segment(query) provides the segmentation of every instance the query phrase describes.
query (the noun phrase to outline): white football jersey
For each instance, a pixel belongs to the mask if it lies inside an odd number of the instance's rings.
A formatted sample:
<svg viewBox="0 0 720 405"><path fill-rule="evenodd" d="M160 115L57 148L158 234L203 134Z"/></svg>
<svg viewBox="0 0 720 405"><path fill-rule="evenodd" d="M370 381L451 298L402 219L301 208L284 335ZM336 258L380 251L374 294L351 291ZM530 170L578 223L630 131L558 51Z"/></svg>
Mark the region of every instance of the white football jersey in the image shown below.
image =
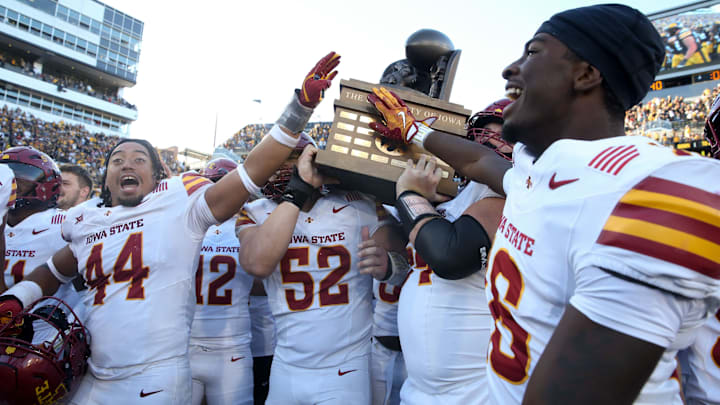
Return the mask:
<svg viewBox="0 0 720 405"><path fill-rule="evenodd" d="M401 286L395 286L373 279L373 295L375 299L373 313L373 329L372 334L375 336L399 336L397 321L398 302L400 298Z"/></svg>
<svg viewBox="0 0 720 405"><path fill-rule="evenodd" d="M187 356L190 329L196 304L195 293L195 275L200 246L210 224L200 201L211 182L192 172L164 180L135 207L116 206L112 207L98 206L98 198L68 209L62 232L77 260L79 270L90 290L84 299L87 311L85 324L92 336L89 366L95 376L104 379L120 379L138 372L151 363L179 356Z"/></svg>
<svg viewBox="0 0 720 405"><path fill-rule="evenodd" d="M412 270L403 287L400 296L398 319L400 338L409 377L401 390L401 397L404 403L425 403L432 398L433 403L483 404L487 398L486 377L486 351L492 320L484 294L484 272L480 271L460 280L446 280L435 275L410 243L408 248ZM447 221L454 222L474 203L488 197L499 196L485 185L471 182L454 199L438 205L436 209Z"/></svg>
<svg viewBox="0 0 720 405"><path fill-rule="evenodd" d="M679 356L681 360L685 397L687 405L704 404L720 404L720 310L710 317L697 334L693 343L690 347L682 351Z"/></svg>
<svg viewBox="0 0 720 405"><path fill-rule="evenodd" d="M7 224L5 230L6 251L4 269L5 282L8 288L22 280L26 275L31 273L35 268L43 264L58 251L67 245L61 235L61 224L65 217L65 212L52 208L30 215L14 227ZM54 295L64 301L74 310L80 300L80 296L71 283L61 285ZM32 303L23 303L27 306Z"/></svg>
<svg viewBox="0 0 720 405"><path fill-rule="evenodd" d="M234 231L236 217L232 218L219 225L214 225L209 228L203 241L196 272L196 308L191 333L191 338L225 338L227 345L249 345L251 337L248 303L253 280L238 264L239 243Z"/></svg>
<svg viewBox="0 0 720 405"><path fill-rule="evenodd" d="M275 323L269 304L267 296L251 296L249 308L252 334L251 347L252 356L257 357L272 356L274 352L276 342Z"/></svg>
<svg viewBox="0 0 720 405"><path fill-rule="evenodd" d="M6 164L0 164L0 220L7 214L8 210L14 207L16 196L16 185L14 173Z"/></svg>
<svg viewBox="0 0 720 405"><path fill-rule="evenodd" d="M277 341L275 356L283 362L308 368L333 367L344 362L370 353L370 336L372 324L371 301L372 277L359 274L357 267L358 246L361 240L361 227L368 226L371 235L382 226L392 222L383 207L359 192L332 192L318 200L309 212L300 212L287 252L276 269L264 282L265 288L276 324ZM237 231L263 223L278 204L266 199L260 199L247 204L243 215L238 220Z"/></svg>
<svg viewBox="0 0 720 405"><path fill-rule="evenodd" d="M536 160L521 143L514 148L514 167L504 175L504 188L508 196L492 250L486 278L486 293L495 324L488 352L490 368L488 372L492 403L521 403L528 379L569 303L595 322L613 330L668 348L635 403L675 403L679 401L678 384L670 378L675 369L675 355L701 323L708 308L704 300L717 292L720 285L720 252L712 240L717 240L720 200L720 162L660 146L643 137L621 137L592 141L564 139L555 142ZM577 285L587 290L596 278L616 283L617 287L599 293L606 305L600 306L583 294L576 294ZM685 305L691 315L677 322L677 328L661 326L675 312L659 310L668 305ZM643 294L665 290L692 300L648 302ZM611 276L612 272L657 288L652 289ZM635 300L622 299L617 295L637 292Z"/></svg>

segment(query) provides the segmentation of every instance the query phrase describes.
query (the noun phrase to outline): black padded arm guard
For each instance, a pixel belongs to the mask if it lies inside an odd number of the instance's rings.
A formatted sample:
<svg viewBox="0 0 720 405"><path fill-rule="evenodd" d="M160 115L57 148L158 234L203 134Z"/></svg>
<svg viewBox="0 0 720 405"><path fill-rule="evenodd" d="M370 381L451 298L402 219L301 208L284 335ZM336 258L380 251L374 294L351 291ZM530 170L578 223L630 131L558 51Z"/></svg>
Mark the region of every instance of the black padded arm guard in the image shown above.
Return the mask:
<svg viewBox="0 0 720 405"><path fill-rule="evenodd" d="M469 215L463 215L452 223L445 219L437 218L430 220L419 229L414 243L416 250L437 276L445 279L456 280L464 278L478 271L485 271L487 263L487 257L492 243L487 233L479 222Z"/></svg>

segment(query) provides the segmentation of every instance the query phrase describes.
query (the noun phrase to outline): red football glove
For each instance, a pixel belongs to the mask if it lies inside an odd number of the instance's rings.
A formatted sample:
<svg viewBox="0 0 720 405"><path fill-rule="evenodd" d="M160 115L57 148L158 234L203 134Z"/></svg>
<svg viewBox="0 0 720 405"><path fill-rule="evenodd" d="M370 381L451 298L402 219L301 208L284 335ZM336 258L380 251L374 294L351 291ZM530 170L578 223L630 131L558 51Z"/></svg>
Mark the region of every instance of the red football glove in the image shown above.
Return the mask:
<svg viewBox="0 0 720 405"><path fill-rule="evenodd" d="M337 71L332 70L340 64L340 55L334 52L330 52L329 54L322 58L308 74L303 82L299 96L299 101L305 106L311 108L315 108L323 98L325 90L330 87L332 79L337 75Z"/></svg>
<svg viewBox="0 0 720 405"><path fill-rule="evenodd" d="M396 94L383 87L379 89L373 88L373 94L369 94L367 98L383 116L386 125L372 121L369 125L373 130L379 133L383 136L393 141L409 144L417 133L420 125L424 125L428 127L438 118L430 117L422 121L417 121L403 100L399 98Z"/></svg>
<svg viewBox="0 0 720 405"><path fill-rule="evenodd" d="M24 324L24 319L17 316L23 311L23 306L20 300L14 296L10 295L6 295L4 296L0 296L0 336L5 337L17 337L22 332L22 328Z"/></svg>

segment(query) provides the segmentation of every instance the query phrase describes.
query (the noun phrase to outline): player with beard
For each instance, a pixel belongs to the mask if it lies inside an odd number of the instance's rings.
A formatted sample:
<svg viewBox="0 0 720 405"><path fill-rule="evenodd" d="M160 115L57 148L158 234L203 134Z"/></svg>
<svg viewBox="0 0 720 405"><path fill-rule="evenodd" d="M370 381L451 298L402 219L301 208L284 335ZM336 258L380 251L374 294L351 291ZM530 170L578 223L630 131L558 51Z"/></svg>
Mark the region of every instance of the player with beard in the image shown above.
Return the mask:
<svg viewBox="0 0 720 405"><path fill-rule="evenodd" d="M86 326L92 337L89 373L85 375L71 403L76 404L144 403L175 404L190 401L192 385L188 353L191 324L196 303L195 290L195 272L203 238L211 225L225 222L238 212L251 193L260 192L259 184L263 184L287 158L297 143L298 136L336 74L339 56L331 52L319 61L306 77L278 122L251 152L244 163L215 184L191 171L168 179L156 150L146 140L122 139L108 153L100 197L71 208L62 228L62 235L69 244L0 297L0 312L19 313L24 305L54 291L79 273L89 286Z"/></svg>
<svg viewBox="0 0 720 405"><path fill-rule="evenodd" d="M439 174L434 172L434 163L421 158L416 167L411 162L396 183L396 193L405 205L398 205L398 214L409 237L412 271L402 288L396 317L408 374L400 395L403 403L443 404L447 403L484 404L488 401L486 369L486 353L492 324L492 320L484 294L484 278L489 250L505 201L485 185L470 181L452 200L434 204L422 196L435 197L435 190L440 179ZM513 147L503 141L498 131L502 124L502 111L511 101L504 99L493 103L468 121L468 138L491 147L501 156L508 159ZM391 117L396 109L411 114L395 94L384 89L375 89L369 100L386 117ZM389 128L377 122L372 126L380 133L390 133ZM425 219L417 221L408 220L410 211Z"/></svg>
<svg viewBox="0 0 720 405"><path fill-rule="evenodd" d="M79 165L63 165L60 169L62 177L62 184L58 201L58 209L67 210L87 200L91 196L92 188L92 181L87 171Z"/></svg>
<svg viewBox="0 0 720 405"><path fill-rule="evenodd" d="M269 198L260 199L246 205L236 228L241 247L240 264L251 275L263 278L276 326L277 340L270 376L268 404L338 403L357 404L370 404L370 341L372 322L371 292L372 276L379 278L395 275L390 283L401 283L407 273L407 264L401 255L375 254L375 250L359 256L359 250L376 246L389 250L403 252L405 243L392 243L393 222L379 203L360 193L337 190L321 193L320 187L327 182L312 163L317 150L308 136L305 145L299 144L296 153L270 181L265 193Z"/></svg>
<svg viewBox="0 0 720 405"><path fill-rule="evenodd" d="M205 398L207 405L253 404L253 394L252 357L250 351L251 334L248 301L253 279L238 266L237 260L239 244L234 232L235 216L220 224L210 226L203 241L195 281L196 307L190 338L190 363L193 380L193 405L200 405ZM234 170L238 165L228 158L219 158L209 161L200 174L215 183Z"/></svg>
<svg viewBox="0 0 720 405"><path fill-rule="evenodd" d="M695 337L690 347L680 352L679 357L681 365L683 387L685 400L687 405L716 404L720 403L720 309L714 315L710 316ZM707 116L704 134L711 147L711 157L720 160L720 97L716 97Z"/></svg>
<svg viewBox="0 0 720 405"><path fill-rule="evenodd" d="M504 112L503 138L515 143L512 166L489 150L442 134L414 121L397 130L400 139L417 143L472 178L508 195L491 253L486 279L489 305L495 322L488 353L490 398L491 403L569 403L608 404L645 403L658 404L681 403L678 384L669 378L676 370L676 352L687 345L720 295L720 258L717 247L720 199L720 162L665 148L643 137L626 137L623 129L624 112L643 99L663 61L664 47L656 30L642 13L624 5L598 5L559 12L542 25L526 45L522 57L503 70L507 92L516 100Z"/></svg>

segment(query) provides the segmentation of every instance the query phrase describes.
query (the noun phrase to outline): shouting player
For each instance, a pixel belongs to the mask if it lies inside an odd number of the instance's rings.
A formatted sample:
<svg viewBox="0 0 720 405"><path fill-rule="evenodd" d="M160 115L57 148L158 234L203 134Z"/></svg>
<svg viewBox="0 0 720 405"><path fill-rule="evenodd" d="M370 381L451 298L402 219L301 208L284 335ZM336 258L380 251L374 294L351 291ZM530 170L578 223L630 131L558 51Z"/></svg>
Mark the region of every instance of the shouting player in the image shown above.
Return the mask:
<svg viewBox="0 0 720 405"><path fill-rule="evenodd" d="M234 232L235 216L220 224L211 226L208 230L203 241L196 274L195 287L197 305L192 325L190 343L190 363L193 381L193 405L199 405L205 397L207 405L253 404L253 394L252 357L250 351L251 334L248 301L253 279L237 266L239 244ZM235 169L238 165L228 158L218 158L209 162L199 174L215 183Z"/></svg>
<svg viewBox="0 0 720 405"><path fill-rule="evenodd" d="M720 403L720 309L714 315L710 316L695 337L690 347L679 354L683 379L684 394L687 405L714 404ZM711 145L711 153L713 158L720 160L720 97L716 97L707 116L704 135Z"/></svg>
<svg viewBox="0 0 720 405"><path fill-rule="evenodd" d="M24 305L55 291L60 283L66 283L79 272L90 288L86 325L92 337L89 370L72 400L73 404L145 403L174 404L186 402L191 398L191 376L188 355L190 328L195 307L195 272L203 238L211 225L225 222L238 212L250 194L261 191L257 184L263 184L287 158L297 143L298 136L336 73L339 56L331 52L313 68L277 123L249 155L245 163L214 184L193 172L167 178L156 150L145 140L123 139L108 152L101 196L68 210L61 234L70 243L1 297L0 312L19 313Z"/></svg>
<svg viewBox="0 0 720 405"><path fill-rule="evenodd" d="M388 255L377 261L375 257L359 257L357 253L362 244L372 245L375 240L379 246L388 250L404 251L404 243L390 244L392 230L390 219L380 205L358 192L332 191L323 195L319 189L326 182L311 162L318 151L304 134L306 145L299 143L296 151L301 154L294 169L295 159L290 159L268 184L266 195L272 199L260 199L246 205L244 216L239 217L237 229L241 247L240 260L242 267L252 275L263 278L277 329L277 342L271 370L267 404L341 403L350 404L368 404L370 400L369 354L372 319L371 297L372 279L368 273L380 279L388 273ZM406 264L400 279L407 273L407 264L402 256L394 255L397 265Z"/></svg>
<svg viewBox="0 0 720 405"><path fill-rule="evenodd" d="M720 198L719 162L664 148L642 137L625 137L623 128L624 112L642 100L662 63L665 49L656 30L642 13L624 5L598 5L560 12L542 25L526 45L522 57L503 70L508 95L516 100L504 110L503 138L515 143L513 167L486 148L458 140L413 122L412 131L399 131L406 141L416 142L471 177L507 194L507 199L491 253L486 292L495 324L488 351L490 402L505 403L680 403L678 383L670 379L676 368L675 356L705 319L720 285L720 259L717 248Z"/></svg>
<svg viewBox="0 0 720 405"><path fill-rule="evenodd" d="M409 237L412 256L413 271L402 288L398 312L398 326L409 377L403 385L401 395L402 403L443 404L447 403L484 404L488 401L486 370L486 353L492 324L492 320L484 294L484 275L491 243L503 208L504 200L486 186L475 182L469 182L454 199L435 206L427 199L433 199L440 176L434 170L434 161L426 162L422 157L415 168L411 161L398 180L396 186L398 214ZM501 139L502 111L511 101L504 99L493 103L484 110L471 117L468 123L468 137L495 149L499 155L509 158L513 147ZM381 88L368 98L390 123L393 115L400 111L412 117L411 113L404 104L394 93ZM374 129L383 134L390 134L390 128L378 123L372 123Z"/></svg>

